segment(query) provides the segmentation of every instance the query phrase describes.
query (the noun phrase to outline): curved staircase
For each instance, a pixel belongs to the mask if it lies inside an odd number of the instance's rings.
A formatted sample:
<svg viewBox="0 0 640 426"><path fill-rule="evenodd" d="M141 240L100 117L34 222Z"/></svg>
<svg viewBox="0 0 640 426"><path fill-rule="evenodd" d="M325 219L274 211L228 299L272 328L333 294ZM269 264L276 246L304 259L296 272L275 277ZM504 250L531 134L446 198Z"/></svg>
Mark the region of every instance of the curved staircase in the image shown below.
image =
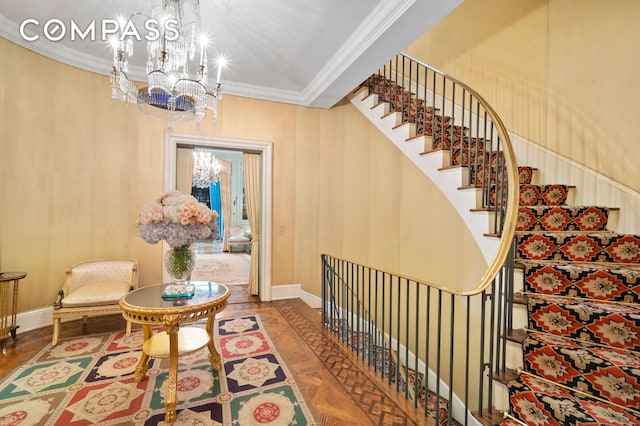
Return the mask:
<svg viewBox="0 0 640 426"><path fill-rule="evenodd" d="M511 327L506 334L508 355L504 356L508 369L493 373L496 396L495 405L506 415L496 416L492 406L482 415L483 407L477 417L483 424L520 425L640 425L640 236L617 233L609 229L609 217L618 209L598 206L572 206L567 203L573 187L562 184L535 183L536 169L519 166L519 206L514 243L515 248L516 286ZM502 205L506 191L500 191L500 179L487 179L499 173L504 164L501 152L486 148L484 138L468 136L466 127L455 125L455 119L426 104L412 89L395 83L405 79L396 75L393 80L375 73L358 90L366 89L365 97L376 94L377 100L370 109L386 104L383 121L390 112L400 113L401 123L410 125L408 140L427 137L429 143L421 154L446 151L448 168L464 168L475 177L468 186L473 188L493 182L487 202L474 210L479 211ZM410 395L416 382L419 387L423 377L407 366L397 365L395 356L387 360L390 371L398 370L402 377L402 390Z"/></svg>

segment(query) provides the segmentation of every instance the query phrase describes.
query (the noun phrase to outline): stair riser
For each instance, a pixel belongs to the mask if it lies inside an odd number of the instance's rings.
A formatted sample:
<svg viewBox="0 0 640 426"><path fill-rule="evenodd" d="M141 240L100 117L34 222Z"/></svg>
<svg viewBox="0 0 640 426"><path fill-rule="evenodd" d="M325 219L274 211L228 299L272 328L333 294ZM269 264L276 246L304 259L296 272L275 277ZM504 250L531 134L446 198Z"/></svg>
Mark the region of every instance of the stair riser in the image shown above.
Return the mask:
<svg viewBox="0 0 640 426"><path fill-rule="evenodd" d="M571 191L565 191L566 185L536 185L529 184L525 185L520 185L519 200L520 207L531 206L542 206L565 205L570 204L573 197ZM496 202L501 202L505 198L506 191L499 192L494 187L490 192L490 205L495 205ZM502 200L497 200L498 195Z"/></svg>
<svg viewBox="0 0 640 426"><path fill-rule="evenodd" d="M567 185L544 185L522 184L520 186L520 206L545 205L549 206L556 205L564 205L568 204L569 188Z"/></svg>
<svg viewBox="0 0 640 426"><path fill-rule="evenodd" d="M502 412L509 411L510 407L509 406L509 393L506 385L496 381L493 382L494 401L494 405L495 409Z"/></svg>
<svg viewBox="0 0 640 426"><path fill-rule="evenodd" d="M640 406L640 378L635 370L640 363L640 358L629 352L600 347L589 347L562 339L556 339L534 333L523 342L524 362L525 370L558 384L570 387L600 398L612 401L621 405Z"/></svg>
<svg viewBox="0 0 640 426"><path fill-rule="evenodd" d="M607 228L609 209L601 207L580 207L558 206L520 206L517 221L517 231L540 231L544 232L579 231L592 232L601 231L605 231Z"/></svg>
<svg viewBox="0 0 640 426"><path fill-rule="evenodd" d="M585 264L525 264L522 274L523 283L525 291L535 293L591 299L613 302L640 303L640 266L611 268L592 266Z"/></svg>
<svg viewBox="0 0 640 426"><path fill-rule="evenodd" d="M518 330L526 328L528 325L528 310L527 305L515 303L513 307L513 328Z"/></svg>
<svg viewBox="0 0 640 426"><path fill-rule="evenodd" d="M529 329L561 337L608 346L626 350L640 351L640 307L607 304L590 301L583 301L546 296L529 296Z"/></svg>
<svg viewBox="0 0 640 426"><path fill-rule="evenodd" d="M634 263L640 262L640 237L632 235L597 233L574 234L568 233L516 233L516 260L572 261L579 262Z"/></svg>
<svg viewBox="0 0 640 426"><path fill-rule="evenodd" d="M519 182L521 185L524 184L530 184L535 182L535 171L533 168L524 166L520 166L518 167L519 173Z"/></svg>
<svg viewBox="0 0 640 426"><path fill-rule="evenodd" d="M506 363L506 367L515 371L523 368L523 354L522 343L509 340L508 339L505 353L506 357L505 361Z"/></svg>

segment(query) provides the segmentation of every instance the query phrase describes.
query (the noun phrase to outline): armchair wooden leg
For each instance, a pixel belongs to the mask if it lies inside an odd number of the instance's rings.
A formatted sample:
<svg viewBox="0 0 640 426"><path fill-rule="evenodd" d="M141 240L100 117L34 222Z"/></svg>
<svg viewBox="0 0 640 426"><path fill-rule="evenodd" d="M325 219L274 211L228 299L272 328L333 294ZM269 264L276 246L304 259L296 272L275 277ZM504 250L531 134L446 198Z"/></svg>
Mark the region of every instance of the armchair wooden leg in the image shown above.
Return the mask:
<svg viewBox="0 0 640 426"><path fill-rule="evenodd" d="M60 322L60 318L58 317L59 318L54 318L53 323L53 331L52 344L54 347L57 343L59 335Z"/></svg>

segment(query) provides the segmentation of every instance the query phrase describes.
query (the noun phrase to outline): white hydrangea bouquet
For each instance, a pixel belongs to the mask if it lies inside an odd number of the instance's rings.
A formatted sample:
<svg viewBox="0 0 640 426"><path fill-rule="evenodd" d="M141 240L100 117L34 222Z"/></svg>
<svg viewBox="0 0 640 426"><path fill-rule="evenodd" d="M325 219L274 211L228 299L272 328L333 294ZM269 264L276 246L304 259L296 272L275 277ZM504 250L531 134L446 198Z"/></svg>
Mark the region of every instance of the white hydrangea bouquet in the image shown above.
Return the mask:
<svg viewBox="0 0 640 426"><path fill-rule="evenodd" d="M218 213L199 202L192 196L183 194L178 191L173 191L165 194L156 200L145 203L139 214L137 223L140 228L140 234L144 241L154 244L162 240L166 241L171 248L164 254L164 265L167 271L175 279L175 285L167 287L165 291L165 296L192 297L195 291L195 285L186 283L195 265L195 254L191 246L196 240L211 238L217 238L219 231L216 222Z"/></svg>
<svg viewBox="0 0 640 426"><path fill-rule="evenodd" d="M183 194L178 191L173 191L163 195L158 199L145 203L139 214L137 223L140 228L141 238L152 245L164 239L172 247L189 246L197 240L218 237L219 232L216 222L218 213L199 202L192 196Z"/></svg>

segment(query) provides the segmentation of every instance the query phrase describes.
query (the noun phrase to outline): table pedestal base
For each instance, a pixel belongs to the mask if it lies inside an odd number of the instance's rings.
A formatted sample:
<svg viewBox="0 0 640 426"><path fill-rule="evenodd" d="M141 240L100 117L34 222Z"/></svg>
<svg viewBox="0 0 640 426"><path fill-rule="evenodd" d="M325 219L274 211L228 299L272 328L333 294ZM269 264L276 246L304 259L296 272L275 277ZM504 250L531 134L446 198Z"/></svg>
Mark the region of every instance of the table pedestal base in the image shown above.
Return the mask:
<svg viewBox="0 0 640 426"><path fill-rule="evenodd" d="M207 346L210 353L209 359L213 369L221 370L221 358L214 345L212 335L213 319L208 319L206 329L195 327L182 327L173 332L162 332L154 334L150 325L144 325L144 340L142 355L135 371L135 382L138 383L144 379L148 370L149 357L169 359L169 372L167 394L165 405L166 409L165 422L170 424L176 421L178 357L195 352Z"/></svg>

